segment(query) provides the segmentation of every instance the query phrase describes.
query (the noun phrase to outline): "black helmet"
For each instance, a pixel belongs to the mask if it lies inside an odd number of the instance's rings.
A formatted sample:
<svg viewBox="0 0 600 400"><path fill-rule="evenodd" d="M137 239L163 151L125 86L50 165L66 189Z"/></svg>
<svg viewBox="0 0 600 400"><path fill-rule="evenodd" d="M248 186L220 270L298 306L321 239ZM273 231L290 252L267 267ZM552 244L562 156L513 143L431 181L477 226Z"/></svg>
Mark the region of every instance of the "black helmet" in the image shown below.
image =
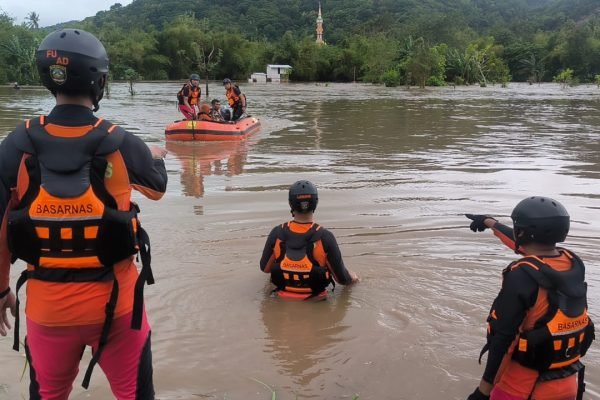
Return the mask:
<svg viewBox="0 0 600 400"><path fill-rule="evenodd" d="M48 34L41 43L36 54L36 62L43 85L55 95L57 92L74 95L90 95L96 111L98 107L98 102L102 99L109 68L108 56L102 43L93 35L85 31L77 29L62 29Z"/></svg>
<svg viewBox="0 0 600 400"><path fill-rule="evenodd" d="M519 244L524 244L532 242L546 244L554 244L565 240L569 231L570 223L570 217L566 209L558 201L545 197L534 196L525 199L518 203L512 212L511 217L513 221L515 239L517 240Z"/></svg>
<svg viewBox="0 0 600 400"><path fill-rule="evenodd" d="M199 82L200 78L199 75L194 73L195 74L191 74L189 79L190 81L194 80L198 80Z"/></svg>
<svg viewBox="0 0 600 400"><path fill-rule="evenodd" d="M223 85L227 84L228 83L232 83L231 79L227 78L226 77L223 81Z"/></svg>
<svg viewBox="0 0 600 400"><path fill-rule="evenodd" d="M318 195L317 188L310 182L306 180L301 180L294 183L289 190L289 204L292 210L302 213L311 211L315 211L318 203Z"/></svg>

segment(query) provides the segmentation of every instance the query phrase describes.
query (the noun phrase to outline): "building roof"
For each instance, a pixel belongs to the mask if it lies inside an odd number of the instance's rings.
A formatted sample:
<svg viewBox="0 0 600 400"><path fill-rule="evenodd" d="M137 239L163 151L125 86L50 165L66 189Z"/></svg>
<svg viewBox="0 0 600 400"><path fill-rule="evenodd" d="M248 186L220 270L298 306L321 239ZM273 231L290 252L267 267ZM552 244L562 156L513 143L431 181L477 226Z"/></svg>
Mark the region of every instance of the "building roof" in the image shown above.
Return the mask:
<svg viewBox="0 0 600 400"><path fill-rule="evenodd" d="M287 68L291 69L293 68L289 65L282 65L274 64L270 64L266 66L268 67L266 68Z"/></svg>

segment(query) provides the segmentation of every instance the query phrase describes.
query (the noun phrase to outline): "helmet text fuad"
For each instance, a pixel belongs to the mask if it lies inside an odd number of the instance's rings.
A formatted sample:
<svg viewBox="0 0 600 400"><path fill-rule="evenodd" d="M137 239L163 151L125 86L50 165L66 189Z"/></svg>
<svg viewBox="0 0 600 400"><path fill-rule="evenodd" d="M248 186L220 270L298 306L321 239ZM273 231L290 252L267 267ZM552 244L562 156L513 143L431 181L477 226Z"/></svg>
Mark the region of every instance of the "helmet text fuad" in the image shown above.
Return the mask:
<svg viewBox="0 0 600 400"><path fill-rule="evenodd" d="M54 94L60 93L73 96L86 96L91 99L95 110L99 108L97 103L102 99L107 80L109 68L109 61L107 53L102 43L92 34L79 29L61 29L48 34L41 43L36 53L36 63L41 80L44 86Z"/></svg>

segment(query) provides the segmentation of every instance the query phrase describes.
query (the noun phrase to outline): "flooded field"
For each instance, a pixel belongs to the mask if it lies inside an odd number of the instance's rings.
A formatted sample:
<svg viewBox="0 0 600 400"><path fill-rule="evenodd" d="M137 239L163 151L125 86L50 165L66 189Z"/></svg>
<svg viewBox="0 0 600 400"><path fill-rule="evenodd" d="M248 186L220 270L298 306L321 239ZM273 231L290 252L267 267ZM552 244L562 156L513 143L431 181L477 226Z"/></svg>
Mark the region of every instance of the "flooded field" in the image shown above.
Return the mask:
<svg viewBox="0 0 600 400"><path fill-rule="evenodd" d="M544 195L561 201L571 213L571 232L565 244L586 262L591 318L600 320L600 89L592 85L563 89L558 85L511 84L508 88L452 87L424 90L353 84L242 85L251 115L261 118L262 130L245 141L233 143L164 143L164 126L179 117L174 100L180 83L136 83L137 96L130 98L125 84L112 84L110 99L102 100L100 114L143 138L146 142L167 146L168 194L157 204L136 196L142 208L141 218L153 241L153 266L157 284L146 289L146 305L151 325L157 399L271 399L271 387L279 400L326 399L397 400L465 399L484 372L476 360L485 340L485 318L500 287L502 269L516 256L489 232L471 233L463 213L486 213L510 224L509 214L516 203L528 195ZM348 268L358 273L363 281L349 289L339 285L326 301L312 304L284 302L272 296L268 277L257 265L270 228L290 218L286 189L297 179L309 179L319 187L318 222L335 233ZM4 136L22 119L51 111L53 99L45 90L0 88L0 137ZM11 350L12 337L0 338L0 399L27 398L27 375L20 381L25 356ZM77 378L72 399L111 399L107 382L98 368L88 392L79 387L84 373ZM589 400L600 398L600 345L596 343L586 358ZM210 96L225 100L222 86L210 84ZM12 268L13 284L23 265L18 264ZM85 369L89 356L86 352L81 369Z"/></svg>

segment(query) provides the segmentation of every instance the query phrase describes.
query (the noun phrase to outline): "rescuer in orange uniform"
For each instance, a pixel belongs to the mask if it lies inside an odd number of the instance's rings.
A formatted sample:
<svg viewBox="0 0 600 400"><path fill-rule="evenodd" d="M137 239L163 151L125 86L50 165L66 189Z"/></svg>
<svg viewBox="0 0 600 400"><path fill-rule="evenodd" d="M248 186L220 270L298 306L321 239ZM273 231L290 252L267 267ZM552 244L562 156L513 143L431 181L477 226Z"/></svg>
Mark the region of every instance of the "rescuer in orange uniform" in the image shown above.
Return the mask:
<svg viewBox="0 0 600 400"><path fill-rule="evenodd" d="M356 274L347 270L342 259L341 253L334 235L328 230L314 222L314 214L318 201L318 195L317 188L310 182L306 180L301 180L296 182L290 187L288 196L293 220L275 227L268 236L260 262L260 267L263 272L271 274L271 280L282 297L305 299L324 295L329 284L337 282L344 285L356 283L359 279Z"/></svg>
<svg viewBox="0 0 600 400"><path fill-rule="evenodd" d="M166 189L167 176L163 158L167 151L157 147L148 148L140 138L93 114L97 110L105 88L109 64L108 56L102 43L90 33L76 29L63 29L50 33L41 43L36 54L36 61L42 82L56 98L56 105L48 115L26 121L7 136L0 145L0 274L0 334L5 336L10 326L6 313L9 308L15 317L14 348L19 349L19 302L15 295L27 280L27 289L25 349L30 369L30 399L64 400L69 397L84 347L92 346L93 356L82 384L87 387L94 365L98 363L106 375L117 400L154 400L150 331L143 304L143 283L154 284L150 263L150 242L138 219L139 207L131 201L132 188L153 200L161 199ZM9 285L9 266L17 259L25 260L27 267L12 290ZM138 252L143 265L139 274L135 261Z"/></svg>
<svg viewBox="0 0 600 400"><path fill-rule="evenodd" d="M481 355L489 351L485 370L480 384L467 400L525 400L570 400L581 399L584 388L583 377L585 368L580 359L585 355L594 338L594 326L588 315L584 264L576 254L555 244L565 240L570 229L570 217L565 208L557 201L549 198L534 196L522 200L514 209L511 215L514 229L510 228L485 215L465 215L472 220L470 228L474 231L482 231L489 228L508 246L524 257L512 263L504 270L502 288L492 305L487 321L488 327L487 343L482 350Z"/></svg>

